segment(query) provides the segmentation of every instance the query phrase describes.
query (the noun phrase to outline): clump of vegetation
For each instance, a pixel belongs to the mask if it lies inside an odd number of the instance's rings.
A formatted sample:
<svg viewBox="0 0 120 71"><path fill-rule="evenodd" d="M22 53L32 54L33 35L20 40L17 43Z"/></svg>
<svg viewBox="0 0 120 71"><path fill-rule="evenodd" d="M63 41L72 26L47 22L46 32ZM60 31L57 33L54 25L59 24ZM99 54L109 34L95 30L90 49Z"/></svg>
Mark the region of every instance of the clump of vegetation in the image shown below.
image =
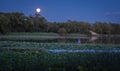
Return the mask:
<svg viewBox="0 0 120 71"><path fill-rule="evenodd" d="M65 36L67 32L65 28L60 28L58 31L59 35L61 36Z"/></svg>

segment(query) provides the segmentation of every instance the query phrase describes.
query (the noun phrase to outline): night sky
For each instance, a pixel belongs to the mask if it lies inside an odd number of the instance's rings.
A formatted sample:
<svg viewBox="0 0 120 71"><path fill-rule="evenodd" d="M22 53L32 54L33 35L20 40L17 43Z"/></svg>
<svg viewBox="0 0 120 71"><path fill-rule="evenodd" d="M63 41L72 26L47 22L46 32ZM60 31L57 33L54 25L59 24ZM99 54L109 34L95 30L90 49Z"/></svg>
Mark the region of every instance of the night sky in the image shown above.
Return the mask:
<svg viewBox="0 0 120 71"><path fill-rule="evenodd" d="M41 15L47 19L48 21L53 22L66 22L68 20L85 21L84 22L94 23L99 21L101 22L105 22L120 23L120 0L0 0L0 12L21 12L25 14L26 16L31 15L33 15L35 13L35 9L39 7L40 9L41 7Z"/></svg>

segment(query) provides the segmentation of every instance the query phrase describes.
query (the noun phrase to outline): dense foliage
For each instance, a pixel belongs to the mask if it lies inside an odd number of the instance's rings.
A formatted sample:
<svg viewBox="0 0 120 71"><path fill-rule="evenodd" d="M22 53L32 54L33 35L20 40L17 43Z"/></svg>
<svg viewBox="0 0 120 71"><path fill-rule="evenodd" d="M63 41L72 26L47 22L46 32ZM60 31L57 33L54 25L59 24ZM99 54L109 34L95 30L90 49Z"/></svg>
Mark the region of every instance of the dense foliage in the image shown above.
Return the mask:
<svg viewBox="0 0 120 71"><path fill-rule="evenodd" d="M92 30L100 34L120 34L120 24L109 23L103 22L90 23L84 22L73 21L69 20L66 22L48 22L45 18L40 15L36 15L36 14L34 15L26 16L22 13L14 12L10 13L6 13L0 12L0 33L5 34L9 32L56 32L54 33L58 32L59 28L65 28L66 32L71 33L81 33L85 34L89 32L89 30Z"/></svg>
<svg viewBox="0 0 120 71"><path fill-rule="evenodd" d="M80 49L119 49L120 47L120 45L118 44L84 44L70 43L46 43L32 42L23 42L9 41L1 41L0 44L0 48L5 47L15 48L18 49L22 48L26 49L27 48L36 49L40 48L47 49L68 49L66 50L73 49L71 50Z"/></svg>
<svg viewBox="0 0 120 71"><path fill-rule="evenodd" d="M120 67L120 52L51 52L47 50L56 50L54 49L60 50L64 50L62 49L69 50L87 50L91 49L98 50L100 49L105 50L112 50L114 49L119 50L120 46L119 44L117 45L109 44L84 44L66 43L47 43L29 42L20 42L12 41L1 41L0 44L0 71L116 71L120 70L119 65Z"/></svg>
<svg viewBox="0 0 120 71"><path fill-rule="evenodd" d="M4 51L0 52L0 71L116 71L120 70L120 53L79 53L81 52L75 53L71 53L67 52L59 53L45 52L41 52L37 53L33 51L18 52L16 51Z"/></svg>

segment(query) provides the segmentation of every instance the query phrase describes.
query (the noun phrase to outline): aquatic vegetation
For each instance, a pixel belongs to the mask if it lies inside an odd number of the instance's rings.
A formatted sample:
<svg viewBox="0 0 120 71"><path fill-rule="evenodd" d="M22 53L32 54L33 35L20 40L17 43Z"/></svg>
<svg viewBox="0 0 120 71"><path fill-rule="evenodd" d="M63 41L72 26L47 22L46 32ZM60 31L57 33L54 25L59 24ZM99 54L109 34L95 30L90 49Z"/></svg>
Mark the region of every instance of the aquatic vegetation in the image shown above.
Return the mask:
<svg viewBox="0 0 120 71"><path fill-rule="evenodd" d="M102 50L112 50L110 51L118 50L120 49L120 45L108 44L85 44L67 43L47 43L29 42L25 42L5 41L1 41L0 44L0 71L115 71L120 70L120 52L73 52L79 50L77 51L84 50L82 51L89 50L93 50L97 51ZM51 50L57 50L62 51L63 49L63 52L55 52Z"/></svg>
<svg viewBox="0 0 120 71"><path fill-rule="evenodd" d="M38 48L53 49L70 49L74 50L79 49L120 49L120 45L118 44L84 44L70 43L46 43L32 42L21 42L17 41L19 42L13 41L1 41L0 44L0 48L3 47L7 47L14 48L12 47L21 48Z"/></svg>
<svg viewBox="0 0 120 71"><path fill-rule="evenodd" d="M55 70L62 71L60 70L65 71L105 71L103 70L108 71L110 71L119 70L120 68L119 69L120 63L120 53L72 53L66 52L60 53L44 52L37 53L33 51L18 52L14 51L3 51L5 52L0 52L0 71L8 71L6 70L13 71L17 71L15 70L20 71L34 71L32 70L37 71L57 71Z"/></svg>

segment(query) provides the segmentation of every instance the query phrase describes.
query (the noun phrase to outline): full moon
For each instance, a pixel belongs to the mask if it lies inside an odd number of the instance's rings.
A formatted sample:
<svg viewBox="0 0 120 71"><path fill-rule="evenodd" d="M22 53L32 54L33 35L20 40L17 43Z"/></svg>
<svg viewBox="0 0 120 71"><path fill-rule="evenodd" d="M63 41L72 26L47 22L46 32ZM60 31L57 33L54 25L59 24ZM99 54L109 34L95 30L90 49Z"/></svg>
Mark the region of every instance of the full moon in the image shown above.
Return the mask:
<svg viewBox="0 0 120 71"><path fill-rule="evenodd" d="M37 8L36 11L38 13L40 13L41 9L40 11L40 8Z"/></svg>

